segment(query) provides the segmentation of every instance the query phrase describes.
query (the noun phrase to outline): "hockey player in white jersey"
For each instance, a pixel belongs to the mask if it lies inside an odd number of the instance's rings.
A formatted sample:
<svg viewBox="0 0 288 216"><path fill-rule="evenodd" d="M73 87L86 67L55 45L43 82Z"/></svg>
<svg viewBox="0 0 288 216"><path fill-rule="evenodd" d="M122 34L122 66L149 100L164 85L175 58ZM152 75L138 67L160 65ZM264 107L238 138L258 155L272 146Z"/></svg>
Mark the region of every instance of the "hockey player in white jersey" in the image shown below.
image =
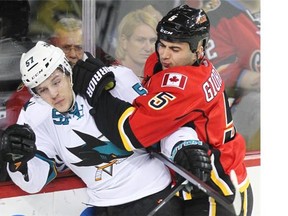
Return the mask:
<svg viewBox="0 0 288 216"><path fill-rule="evenodd" d="M94 76L78 78L72 75L72 70L64 54L62 50L52 45L39 41L32 49L22 55L20 63L20 68L23 83L32 91L33 96L24 106L19 116L17 124L9 127L2 135L0 150L0 160L8 162L7 170L13 182L23 190L29 193L36 193L55 178L65 165L85 182L89 198L88 205L95 206L98 215L146 215L156 206L159 201L167 196L171 187L171 179L170 172L164 164L155 158L151 158L145 149L140 149L130 152L120 149L104 137L98 130L92 117L89 112L91 108L87 100L97 100L97 92L104 88L109 90L115 96L132 103L134 98L146 92L133 72L127 68L120 66L100 67L101 63L92 56L85 61L79 60L73 70L90 70ZM182 214L181 202L175 195L165 206L159 209L155 215L176 216ZM77 81L89 82L89 87L87 91L91 91L91 97L87 99L76 93L78 84L73 86L72 77ZM187 134L197 137L196 133L188 130ZM208 166L211 161L207 160Z"/></svg>

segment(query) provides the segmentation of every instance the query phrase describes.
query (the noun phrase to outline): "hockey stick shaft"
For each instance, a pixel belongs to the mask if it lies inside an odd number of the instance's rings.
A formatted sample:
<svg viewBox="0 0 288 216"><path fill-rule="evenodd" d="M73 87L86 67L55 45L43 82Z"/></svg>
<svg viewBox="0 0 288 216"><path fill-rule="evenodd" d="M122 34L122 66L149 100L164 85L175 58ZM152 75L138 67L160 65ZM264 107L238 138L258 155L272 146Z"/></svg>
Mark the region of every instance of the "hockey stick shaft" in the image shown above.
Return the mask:
<svg viewBox="0 0 288 216"><path fill-rule="evenodd" d="M183 188L186 186L184 185L188 183L187 179L182 182L178 183L174 186L169 194L150 212L147 216L152 216L162 207L173 197L175 196L175 194Z"/></svg>
<svg viewBox="0 0 288 216"><path fill-rule="evenodd" d="M237 178L235 174L235 172L233 175L231 179L234 185L235 189L235 195L234 200L232 203L224 196L220 194L204 182L202 181L194 175L172 161L167 157L161 153L155 152L151 152L151 155L156 158L163 162L166 166L173 170L180 175L186 179L205 193L211 197L215 199L215 201L222 205L224 207L232 213L236 215L239 215L241 211L241 207L242 203L240 192L238 188Z"/></svg>

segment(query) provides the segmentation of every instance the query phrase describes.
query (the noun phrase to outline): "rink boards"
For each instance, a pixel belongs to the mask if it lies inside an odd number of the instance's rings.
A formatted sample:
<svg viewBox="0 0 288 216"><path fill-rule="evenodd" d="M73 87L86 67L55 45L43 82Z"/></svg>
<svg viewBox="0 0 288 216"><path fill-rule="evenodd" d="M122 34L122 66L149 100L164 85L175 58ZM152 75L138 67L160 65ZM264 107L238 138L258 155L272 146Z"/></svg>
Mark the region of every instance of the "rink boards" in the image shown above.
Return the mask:
<svg viewBox="0 0 288 216"><path fill-rule="evenodd" d="M70 173L66 173L53 181L48 185L39 193L32 195L30 195L24 192L12 183L8 182L0 183L0 216L69 216L79 216L82 211L86 208L85 204L87 197L84 183L77 177ZM253 216L260 216L260 152L251 152L245 157L245 162L248 168L248 172L254 191L254 207Z"/></svg>

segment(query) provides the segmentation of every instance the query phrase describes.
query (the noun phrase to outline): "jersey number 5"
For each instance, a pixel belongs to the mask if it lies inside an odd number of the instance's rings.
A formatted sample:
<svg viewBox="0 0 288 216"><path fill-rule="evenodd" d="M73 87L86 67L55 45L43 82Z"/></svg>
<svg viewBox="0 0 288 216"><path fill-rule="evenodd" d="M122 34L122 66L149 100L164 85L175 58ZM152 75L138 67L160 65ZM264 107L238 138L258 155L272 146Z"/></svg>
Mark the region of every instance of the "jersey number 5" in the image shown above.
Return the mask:
<svg viewBox="0 0 288 216"><path fill-rule="evenodd" d="M165 92L161 92L159 93L149 100L149 106L154 109L156 110L160 110L161 109L167 105L168 105L169 101L171 101L175 99L176 97L173 95L169 93Z"/></svg>

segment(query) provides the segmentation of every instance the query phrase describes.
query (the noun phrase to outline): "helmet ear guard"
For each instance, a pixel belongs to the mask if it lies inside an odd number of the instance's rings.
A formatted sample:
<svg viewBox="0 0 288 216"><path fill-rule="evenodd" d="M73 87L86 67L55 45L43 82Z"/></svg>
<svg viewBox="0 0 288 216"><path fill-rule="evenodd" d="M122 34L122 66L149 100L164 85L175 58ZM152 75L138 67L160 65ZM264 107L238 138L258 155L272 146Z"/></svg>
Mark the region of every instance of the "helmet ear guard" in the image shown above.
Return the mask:
<svg viewBox="0 0 288 216"><path fill-rule="evenodd" d="M208 43L209 37L209 36L208 34L206 38L205 35L200 35L202 36L192 36L189 41L187 41L189 44L190 48L193 53L195 53L198 47L199 42L202 42L203 50L205 51L206 48Z"/></svg>

